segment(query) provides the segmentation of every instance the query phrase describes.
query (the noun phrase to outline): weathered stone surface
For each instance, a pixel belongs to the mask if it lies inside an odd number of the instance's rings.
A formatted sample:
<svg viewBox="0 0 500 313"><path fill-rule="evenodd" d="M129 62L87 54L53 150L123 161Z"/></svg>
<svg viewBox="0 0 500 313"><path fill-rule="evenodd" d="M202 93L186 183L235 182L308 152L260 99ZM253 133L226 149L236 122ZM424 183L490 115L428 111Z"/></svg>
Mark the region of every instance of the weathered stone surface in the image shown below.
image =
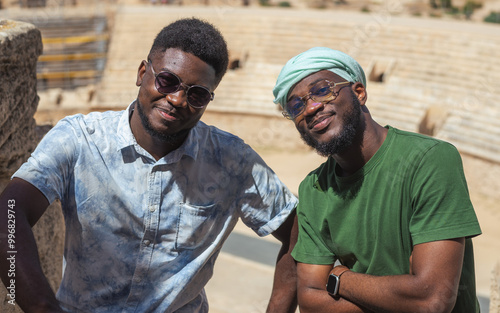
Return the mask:
<svg viewBox="0 0 500 313"><path fill-rule="evenodd" d="M9 20L0 20L0 152L0 177L9 177L26 159L33 150L36 143L34 133L35 123L33 119L38 103L38 97L36 91L36 64L38 57L42 52L41 33L31 24Z"/></svg>
<svg viewBox="0 0 500 313"><path fill-rule="evenodd" d="M2 79L2 83L0 87L0 93L2 96L0 108L0 126L10 116L9 112L19 105L32 105L31 101L26 102L22 101L28 94L32 98L36 97L36 65L38 57L42 52L41 33L31 24L22 22L7 20L0 20L0 76Z"/></svg>
<svg viewBox="0 0 500 313"><path fill-rule="evenodd" d="M26 161L35 147L37 142L36 139L35 121L32 117L31 120L25 122L23 128L16 129L16 132L11 135L4 145L0 147L0 164L4 164L0 169L0 177L9 177L20 167L22 163Z"/></svg>
<svg viewBox="0 0 500 313"><path fill-rule="evenodd" d="M32 143L35 143L35 132L36 122L32 117L31 119L23 123L22 127L17 128L17 129L1 147L0 154L0 163L6 164L11 160L20 158L25 156L27 152L32 152ZM29 147L26 145L29 144Z"/></svg>
<svg viewBox="0 0 500 313"><path fill-rule="evenodd" d="M20 128L25 127L26 124L31 122L35 113L37 109L38 97L31 99L31 105L19 106L18 109L12 111L10 116L0 128L2 131L0 134L0 150L7 140ZM30 137L26 139L31 139ZM25 101L28 103L28 100Z"/></svg>

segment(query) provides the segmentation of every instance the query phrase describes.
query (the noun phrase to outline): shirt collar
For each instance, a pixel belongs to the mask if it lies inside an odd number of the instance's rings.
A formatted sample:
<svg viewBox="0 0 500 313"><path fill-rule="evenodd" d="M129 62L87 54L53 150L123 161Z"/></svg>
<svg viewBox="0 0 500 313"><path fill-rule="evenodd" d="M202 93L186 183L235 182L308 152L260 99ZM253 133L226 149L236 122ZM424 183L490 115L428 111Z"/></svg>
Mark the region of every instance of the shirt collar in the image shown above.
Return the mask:
<svg viewBox="0 0 500 313"><path fill-rule="evenodd" d="M169 163L178 161L184 154L196 160L199 149L199 144L202 128L207 126L203 122L199 121L190 131L186 139L180 147L167 155L162 159ZM117 150L121 150L130 146L136 145L140 147L137 142L131 130L130 117L134 110L135 102L134 100L123 113L119 121L117 129L118 139Z"/></svg>
<svg viewBox="0 0 500 313"><path fill-rule="evenodd" d="M167 163L178 162L182 157L184 155L190 156L192 158L196 161L199 149L199 143L201 139L201 134L202 128L207 126L203 122L199 121L190 131L186 139L180 147L167 155L163 158Z"/></svg>
<svg viewBox="0 0 500 313"><path fill-rule="evenodd" d="M130 117L134 109L135 101L133 101L123 113L119 121L118 126L116 131L118 136L117 150L121 150L132 145L137 144L134 136L131 130L130 121Z"/></svg>

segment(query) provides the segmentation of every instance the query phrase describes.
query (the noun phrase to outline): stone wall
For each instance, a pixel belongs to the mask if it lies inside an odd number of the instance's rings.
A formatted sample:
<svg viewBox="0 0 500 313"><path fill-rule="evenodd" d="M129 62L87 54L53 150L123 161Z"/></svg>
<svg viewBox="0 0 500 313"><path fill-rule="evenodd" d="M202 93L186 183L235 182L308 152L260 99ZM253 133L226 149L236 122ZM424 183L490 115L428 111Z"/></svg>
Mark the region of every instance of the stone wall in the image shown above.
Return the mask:
<svg viewBox="0 0 500 313"><path fill-rule="evenodd" d="M36 90L36 61L42 50L41 36L39 31L30 24L6 20L0 20L0 137L0 177L8 177L25 161L36 145L35 122L33 117L37 107L39 99Z"/></svg>
<svg viewBox="0 0 500 313"><path fill-rule="evenodd" d="M42 52L41 34L33 25L21 22L0 19L0 192L8 184L10 177L29 156L47 129L43 127L37 127L33 117L39 101L36 89L36 64L38 57ZM53 203L48 209L33 229L38 246L42 267L53 289L56 290L61 280L62 259L64 235L63 218L59 203ZM0 313L22 312L17 305L9 304L6 290L3 286L0 290Z"/></svg>

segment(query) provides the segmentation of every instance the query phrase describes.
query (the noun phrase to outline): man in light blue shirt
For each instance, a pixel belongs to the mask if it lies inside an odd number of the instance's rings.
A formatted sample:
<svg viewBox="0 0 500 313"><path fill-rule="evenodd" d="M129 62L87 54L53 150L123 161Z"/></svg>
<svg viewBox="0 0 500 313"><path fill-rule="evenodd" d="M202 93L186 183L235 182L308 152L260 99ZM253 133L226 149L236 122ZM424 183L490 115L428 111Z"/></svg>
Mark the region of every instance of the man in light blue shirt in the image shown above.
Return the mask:
<svg viewBox="0 0 500 313"><path fill-rule="evenodd" d="M239 219L261 236L273 234L284 243L276 269L276 278L268 312L289 312L295 310L295 267L289 253L293 245L290 239L297 200L258 155L239 138L199 121L226 69L228 60L226 44L220 33L209 24L196 19L182 19L164 28L155 40L147 60L141 63L137 74L138 97L125 111L97 113L67 117L58 123L43 139L31 157L16 173L0 199L3 211L8 199L16 200L16 235L23 251L17 255L16 265L18 274L16 301L27 312L208 312L208 304L203 288L212 275L213 266L223 244ZM57 296L53 294L40 268L30 228L44 212L49 203L57 199L61 200L66 226L63 278ZM5 282L8 265L1 254L2 278ZM2 233L7 233L7 223L2 215L0 222ZM2 241L1 253L8 251Z"/></svg>

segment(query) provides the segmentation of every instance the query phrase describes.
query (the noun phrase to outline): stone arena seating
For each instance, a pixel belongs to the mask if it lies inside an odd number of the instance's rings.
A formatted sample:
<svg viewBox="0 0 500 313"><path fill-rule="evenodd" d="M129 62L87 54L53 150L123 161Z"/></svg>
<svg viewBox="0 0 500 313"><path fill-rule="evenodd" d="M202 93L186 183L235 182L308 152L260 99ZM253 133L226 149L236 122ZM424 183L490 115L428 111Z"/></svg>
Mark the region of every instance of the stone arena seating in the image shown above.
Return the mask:
<svg viewBox="0 0 500 313"><path fill-rule="evenodd" d="M94 14L75 14L59 14L55 13L51 15L39 14L25 14L10 18L34 24L40 31L42 35L43 53L38 60L37 70L38 86L39 91L49 88L59 88L68 89L98 83L102 75L107 57L107 46L109 39L106 15ZM44 12L40 10L33 12Z"/></svg>
<svg viewBox="0 0 500 313"><path fill-rule="evenodd" d="M136 73L141 61L146 58L154 38L161 28L178 18L195 16L207 20L219 28L227 40L230 52L230 68L216 91L215 99L206 110L214 112L231 112L261 115L278 118L282 115L273 103L272 89L281 68L289 58L314 46L325 46L344 51L358 60L363 67L369 80L367 85L369 98L367 105L377 122L408 130L420 132L452 142L461 152L500 163L500 103L496 100L500 94L500 59L497 52L500 45L499 26L471 22L400 16L397 6L382 7L370 13L361 13L339 10L292 9L245 7L228 3L214 6L140 5L118 6L113 16L113 26L108 29L105 16L72 18L70 24L40 27L44 38L45 53L40 59L41 71L38 78L46 77L46 82L57 81L57 76L73 75L73 81L85 84L85 73L98 84L90 107L95 110L118 109L126 107L137 96ZM76 44L61 44L61 29L74 34ZM39 81L39 87L45 87L44 83Z"/></svg>
<svg viewBox="0 0 500 313"><path fill-rule="evenodd" d="M497 56L500 39L498 26L466 22L399 17L396 10L385 9L367 14L342 11L235 7L227 5L214 7L145 6L123 7L117 11L103 80L98 93L96 108L123 108L135 98L137 91L135 84L136 72L141 60L145 59L154 37L163 26L178 18L196 16L211 22L221 30L227 40L231 56L231 67L217 90L215 100L207 109L211 111L235 112L274 116L280 116L278 108L273 104L272 88L282 66L292 56L314 46L325 46L341 50L355 57L364 68L368 77L369 108L373 116L381 123L412 131L418 131L450 141L463 152L500 163L500 104L496 99L499 94L500 60ZM431 128L423 124L432 120Z"/></svg>

